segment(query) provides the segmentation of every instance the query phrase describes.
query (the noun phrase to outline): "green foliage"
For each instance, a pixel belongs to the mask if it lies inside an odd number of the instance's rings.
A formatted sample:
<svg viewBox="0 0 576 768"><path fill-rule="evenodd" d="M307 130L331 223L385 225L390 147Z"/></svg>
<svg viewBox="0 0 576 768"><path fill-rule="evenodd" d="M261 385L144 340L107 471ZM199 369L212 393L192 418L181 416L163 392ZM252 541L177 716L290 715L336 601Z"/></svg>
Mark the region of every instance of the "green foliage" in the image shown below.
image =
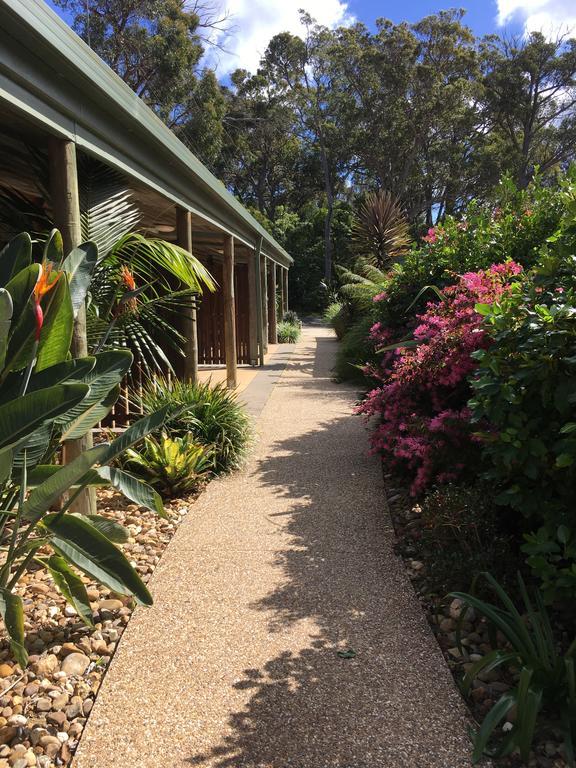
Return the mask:
<svg viewBox="0 0 576 768"><path fill-rule="evenodd" d="M554 637L551 622L539 592L535 590L534 599L530 598L523 580L519 575L519 589L524 605L522 614L516 607L512 599L489 573L482 573L498 599L500 605L494 605L471 594L455 592L451 596L462 600L487 619L493 630L501 633L506 641L505 647L496 647L471 666L464 679L463 687L466 694L478 675L505 666L514 677L514 687L502 695L487 714L480 728L474 735L473 763L479 762L485 754L495 757L503 757L517 750L523 761L528 761L532 744L539 729L547 728L563 733L565 751L569 764L573 766L576 737L576 677L575 670L576 640L562 653L558 639ZM500 725L506 716L514 707L517 711L511 729L503 735Z"/></svg>
<svg viewBox="0 0 576 768"><path fill-rule="evenodd" d="M370 317L362 316L352 324L344 335L338 348L334 372L337 379L343 381L349 381L366 384L366 380L363 370L366 362L372 358L374 354L373 346L370 340L369 334L373 323Z"/></svg>
<svg viewBox="0 0 576 768"><path fill-rule="evenodd" d="M61 236L55 230L45 244L42 265L32 263L31 237L20 235L0 252L0 439L0 541L6 554L0 569L0 609L14 654L21 667L26 665L22 600L13 591L32 558L50 569L62 594L76 606L80 616L90 623L89 600L75 568L120 593L134 595L139 602L149 604L152 597L122 552L102 533L102 519L69 513L72 503L88 484L102 485L108 479L105 465L131 444L163 424L166 409L138 422L110 445L103 444L84 451L62 467L51 463L64 440L82 437L111 409L133 357L127 350L115 350L76 360L68 359L73 320L73 306L79 307L90 281L85 278L95 262L94 246L87 244L63 260ZM125 476L122 483L131 497L162 513L157 493L136 478ZM60 270L61 265L75 265L70 273ZM56 504L61 504L59 512L51 512Z"/></svg>
<svg viewBox="0 0 576 768"><path fill-rule="evenodd" d="M133 473L141 477L165 496L177 496L197 489L214 470L214 453L213 448L197 441L189 434L171 437L163 430L158 437L147 436L137 448L128 449L123 459L124 466Z"/></svg>
<svg viewBox="0 0 576 768"><path fill-rule="evenodd" d="M437 488L428 493L421 504L422 536L417 546L427 564L427 573L433 589L442 594L451 589L468 589L475 574L488 569L497 571L500 578L507 579L515 570L514 565L518 559L515 555L513 538L502 529L501 520L492 499L491 488L485 483L478 482L464 486L449 484Z"/></svg>
<svg viewBox="0 0 576 768"><path fill-rule="evenodd" d="M525 547L529 563L541 578L547 599L576 595L576 531L573 508L576 479L576 425L573 420L576 397L576 361L574 354L576 343L576 260L573 254L576 243L576 196L567 200L567 213L561 227L544 248L540 265L525 282L518 284L510 295L492 306L479 307L493 342L490 347L475 354L479 364L478 373L473 382L474 398L469 405L479 426L490 425L483 432L483 452L490 465L489 476L501 489L496 502L511 507L526 518L526 528L535 532L528 536Z"/></svg>
<svg viewBox="0 0 576 768"><path fill-rule="evenodd" d="M354 223L353 234L355 245L358 251L369 263L381 269L400 257L407 251L411 241L408 221L401 204L390 192L382 190L368 194L361 204Z"/></svg>
<svg viewBox="0 0 576 768"><path fill-rule="evenodd" d="M189 434L202 445L213 448L214 454L214 470L217 474L235 469L241 465L250 440L251 428L249 417L240 404L235 393L227 389L224 384L198 383L185 382L164 377L158 377L146 384L142 397L142 403L146 412L168 407L173 415L169 421L169 435L182 437Z"/></svg>
<svg viewBox="0 0 576 768"><path fill-rule="evenodd" d="M348 310L342 302L338 301L330 303L324 313L324 319L334 330L339 340L343 338L345 332L349 321Z"/></svg>
<svg viewBox="0 0 576 768"><path fill-rule="evenodd" d="M301 325L286 321L278 322L277 329L278 343L289 343L294 344L299 340L301 333Z"/></svg>
<svg viewBox="0 0 576 768"><path fill-rule="evenodd" d="M282 322L288 323L299 327L300 329L302 326L302 322L299 317L295 310L287 310L282 317Z"/></svg>

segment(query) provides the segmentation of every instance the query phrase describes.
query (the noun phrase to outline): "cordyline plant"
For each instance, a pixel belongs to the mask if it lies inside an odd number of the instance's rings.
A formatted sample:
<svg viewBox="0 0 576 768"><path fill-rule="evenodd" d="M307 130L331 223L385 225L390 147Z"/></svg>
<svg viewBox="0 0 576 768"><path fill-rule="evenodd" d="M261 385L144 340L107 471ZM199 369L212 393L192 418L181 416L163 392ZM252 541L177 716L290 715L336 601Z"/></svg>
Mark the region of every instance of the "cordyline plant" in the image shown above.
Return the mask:
<svg viewBox="0 0 576 768"><path fill-rule="evenodd" d="M32 239L25 233L16 237L0 253L0 609L15 658L22 667L27 664L22 599L13 591L32 560L48 568L59 590L86 623L93 623L88 597L78 571L121 594L132 595L139 603L151 604L151 595L122 552L111 541L124 541L127 533L122 527L96 515L88 517L70 513L71 504L87 485L112 485L136 503L163 515L162 501L155 490L123 470L108 465L126 449L163 424L167 412L164 408L138 421L113 442L89 448L63 467L52 463L63 441L80 439L110 411L119 394L121 381L131 366L132 354L125 350L110 350L73 360L69 352L75 315L85 300L98 259L95 244L85 243L63 258L61 234L53 230L45 246L42 264L32 261Z"/></svg>

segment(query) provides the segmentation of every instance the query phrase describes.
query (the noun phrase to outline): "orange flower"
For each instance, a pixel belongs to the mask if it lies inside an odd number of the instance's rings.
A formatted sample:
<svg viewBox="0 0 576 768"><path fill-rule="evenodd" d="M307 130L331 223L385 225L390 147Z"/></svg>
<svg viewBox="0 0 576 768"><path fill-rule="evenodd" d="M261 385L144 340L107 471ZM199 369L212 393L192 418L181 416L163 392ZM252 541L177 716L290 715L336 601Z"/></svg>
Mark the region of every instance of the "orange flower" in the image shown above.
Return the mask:
<svg viewBox="0 0 576 768"><path fill-rule="evenodd" d="M44 319L43 311L40 303L43 297L53 289L62 275L62 272L57 273L51 280L53 267L53 263L44 260L40 266L39 276L33 290L34 306L34 311L36 326L35 340L39 341Z"/></svg>
<svg viewBox="0 0 576 768"><path fill-rule="evenodd" d="M121 270L121 275L124 285L131 291L136 290L136 285L134 277L130 270L126 265L122 265Z"/></svg>

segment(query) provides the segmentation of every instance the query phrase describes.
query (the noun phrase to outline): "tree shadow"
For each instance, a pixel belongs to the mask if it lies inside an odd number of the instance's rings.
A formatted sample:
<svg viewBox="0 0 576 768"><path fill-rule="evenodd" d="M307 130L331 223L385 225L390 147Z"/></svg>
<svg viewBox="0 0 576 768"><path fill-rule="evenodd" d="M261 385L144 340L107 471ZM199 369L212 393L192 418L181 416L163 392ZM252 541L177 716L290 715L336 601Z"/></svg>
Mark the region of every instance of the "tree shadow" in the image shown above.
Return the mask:
<svg viewBox="0 0 576 768"><path fill-rule="evenodd" d="M327 345L314 358L310 354L299 363L312 377L306 385L317 394L320 409L324 398L337 398L337 406L318 429L279 441L259 463L258 477L278 495L290 499L288 510L268 517L281 528L283 545L274 552L274 565L283 578L269 593L249 607L251 611L264 612L270 632L287 645L259 668L246 669L234 688L251 692L245 708L232 714L218 746L188 759L190 765L214 768L458 768L470 765L468 741L464 734L464 708L400 563L393 552L393 532L384 509L381 475L373 460L366 457L361 421L351 423L352 392L328 380L330 351ZM320 337L319 345L333 340Z"/></svg>

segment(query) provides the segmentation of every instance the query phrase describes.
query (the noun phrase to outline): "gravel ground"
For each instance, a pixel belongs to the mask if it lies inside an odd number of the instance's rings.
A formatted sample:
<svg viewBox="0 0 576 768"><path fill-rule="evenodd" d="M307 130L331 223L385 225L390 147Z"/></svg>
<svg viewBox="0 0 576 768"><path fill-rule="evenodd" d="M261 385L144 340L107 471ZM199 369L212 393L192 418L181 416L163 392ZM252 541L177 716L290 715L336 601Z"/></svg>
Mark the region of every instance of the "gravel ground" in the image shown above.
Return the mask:
<svg viewBox="0 0 576 768"><path fill-rule="evenodd" d="M95 629L85 627L56 590L50 576L42 569L24 574L17 592L23 597L30 664L25 672L14 666L5 635L0 634L0 768L52 767L69 765L111 658L133 610L129 599L112 594L106 589L85 579L93 613ZM146 582L149 578L180 521L194 501L193 497L166 505L168 519L163 519L132 504L115 492L103 491L99 493L99 512L126 526L130 532L130 538L122 548Z"/></svg>
<svg viewBox="0 0 576 768"><path fill-rule="evenodd" d="M74 768L191 768L460 768L469 767L468 714L421 609L403 565L393 552L394 534L386 512L379 461L365 458L366 437L361 421L350 412L355 392L330 380L337 340L323 328L307 328L288 366L271 393L258 422L260 440L245 471L212 483L179 527L149 584L156 602L152 609L137 608L104 680L74 760Z"/></svg>

